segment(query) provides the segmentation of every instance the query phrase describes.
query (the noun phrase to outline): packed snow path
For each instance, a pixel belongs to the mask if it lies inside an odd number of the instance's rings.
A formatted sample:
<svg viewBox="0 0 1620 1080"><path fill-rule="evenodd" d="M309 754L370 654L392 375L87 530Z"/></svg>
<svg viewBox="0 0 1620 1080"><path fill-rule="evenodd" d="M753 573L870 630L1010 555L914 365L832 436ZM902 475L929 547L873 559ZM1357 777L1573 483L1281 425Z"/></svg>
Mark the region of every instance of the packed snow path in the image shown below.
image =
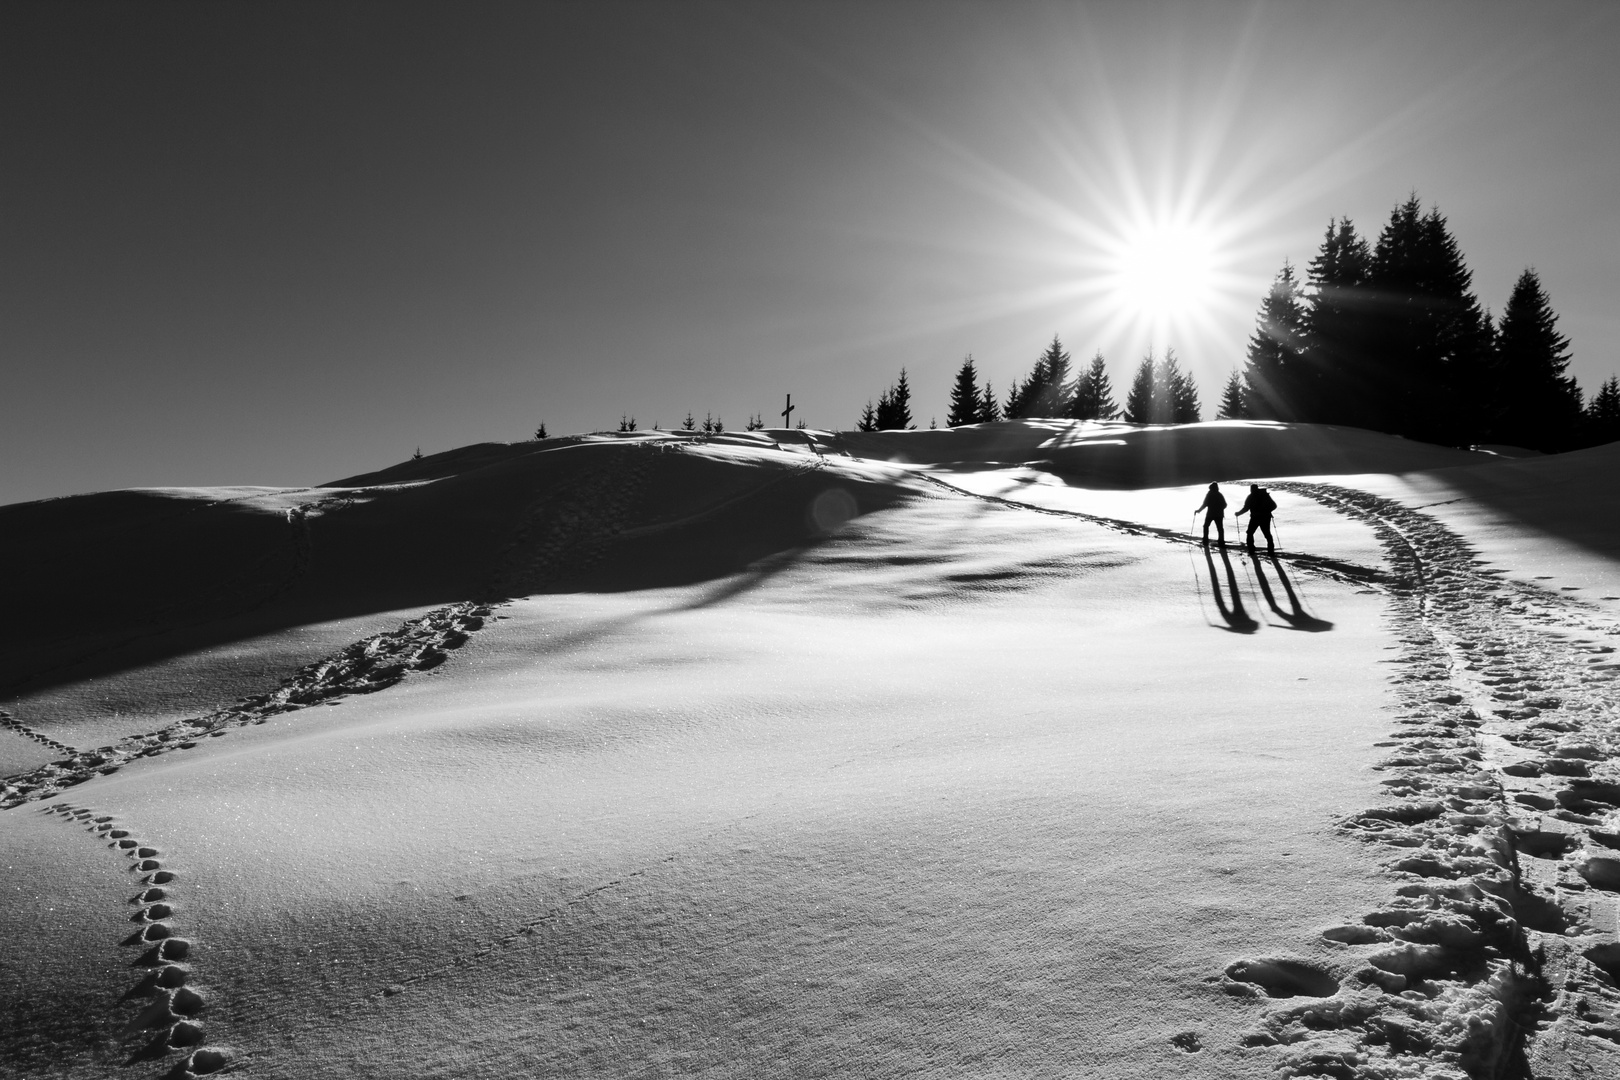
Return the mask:
<svg viewBox="0 0 1620 1080"><path fill-rule="evenodd" d="M1470 546L1431 517L1386 499L1329 484L1276 484L1306 494L1374 526L1386 548L1395 578L1387 587L1401 642L1400 708L1383 783L1395 800L1345 821L1344 830L1391 849L1390 870L1406 880L1388 907L1323 935L1345 945L1347 976L1332 995L1300 985L1296 972L1267 961L1238 961L1225 974L1233 982L1258 984L1266 994L1312 999L1268 1009L1251 1041L1284 1046L1284 1076L1620 1076L1620 945L1615 944L1617 894L1620 890L1620 701L1612 658L1620 630L1588 604L1541 588L1503 581L1501 569L1483 569Z"/></svg>

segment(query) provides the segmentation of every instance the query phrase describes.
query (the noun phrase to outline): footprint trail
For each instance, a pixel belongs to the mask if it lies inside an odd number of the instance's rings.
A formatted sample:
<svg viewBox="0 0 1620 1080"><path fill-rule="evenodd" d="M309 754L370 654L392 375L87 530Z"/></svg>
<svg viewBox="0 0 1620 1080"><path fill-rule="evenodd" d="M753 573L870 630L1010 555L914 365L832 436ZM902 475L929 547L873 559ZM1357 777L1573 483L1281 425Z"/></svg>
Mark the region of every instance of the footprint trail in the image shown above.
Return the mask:
<svg viewBox="0 0 1620 1080"><path fill-rule="evenodd" d="M1461 538L1429 516L1367 493L1324 484L1275 484L1309 497L1374 528L1394 572L1383 582L1400 644L1393 677L1398 706L1382 783L1391 800L1340 823L1343 832L1388 851L1387 867L1400 883L1386 908L1321 932L1335 962L1282 957L1237 960L1213 980L1229 993L1268 1003L1245 1043L1278 1048L1280 1076L1431 1080L1536 1075L1620 1075L1620 948L1615 935L1620 889L1620 699L1612 662L1620 627L1579 599L1498 577Z"/></svg>
<svg viewBox="0 0 1620 1080"><path fill-rule="evenodd" d="M164 1062L177 1053L182 1056L164 1076L176 1080L219 1073L239 1064L236 1054L226 1046L205 1045L204 1015L208 1002L206 990L194 981L196 952L190 939L179 935L180 904L176 897L178 875L165 866L161 850L140 838L113 815L98 814L90 808L59 802L39 811L83 828L130 861L129 871L137 877L139 889L127 902L136 909L128 919L136 927L119 945L140 951L132 965L145 973L118 998L119 1004L133 1010L122 1030L129 1045L126 1066L149 1062Z"/></svg>
<svg viewBox="0 0 1620 1080"><path fill-rule="evenodd" d="M78 750L36 734L32 736L69 755L63 759L0 782L0 810L47 798L99 775L110 774L135 759L195 748L202 738L222 736L234 728L263 723L272 716L330 702L347 695L373 693L395 685L412 673L435 669L483 627L492 610L486 603L466 602L433 611L392 631L361 640L332 655L303 667L274 690L244 699L236 705L92 750ZM5 726L21 728L14 720Z"/></svg>

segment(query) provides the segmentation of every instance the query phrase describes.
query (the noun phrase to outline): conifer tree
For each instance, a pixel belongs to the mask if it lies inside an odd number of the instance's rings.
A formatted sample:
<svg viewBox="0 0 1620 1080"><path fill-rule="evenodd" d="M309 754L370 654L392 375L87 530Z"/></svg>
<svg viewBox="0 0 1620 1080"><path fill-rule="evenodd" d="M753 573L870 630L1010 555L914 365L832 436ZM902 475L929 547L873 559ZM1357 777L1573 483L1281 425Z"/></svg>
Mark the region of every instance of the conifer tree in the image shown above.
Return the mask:
<svg viewBox="0 0 1620 1080"><path fill-rule="evenodd" d="M1304 366L1293 386L1293 419L1309 422L1367 426L1365 401L1370 395L1367 373L1368 361L1363 321L1370 303L1366 284L1372 254L1347 217L1330 221L1320 250L1307 267L1311 292L1305 315Z"/></svg>
<svg viewBox="0 0 1620 1080"><path fill-rule="evenodd" d="M1021 380L1014 380L1001 411L1003 416L1008 420L1023 419L1028 415L1029 398L1032 387L1041 373L1038 369Z"/></svg>
<svg viewBox="0 0 1620 1080"><path fill-rule="evenodd" d="M762 430L765 426L762 418L762 414L752 414L749 418L745 425L745 430L750 431Z"/></svg>
<svg viewBox="0 0 1620 1080"><path fill-rule="evenodd" d="M956 427L980 422L981 406L980 392L977 383L977 373L970 353L958 371L951 395L947 426Z"/></svg>
<svg viewBox="0 0 1620 1080"><path fill-rule="evenodd" d="M1162 422L1155 417L1157 378L1157 363L1151 350L1138 365L1126 398L1124 409L1124 420L1135 425Z"/></svg>
<svg viewBox="0 0 1620 1080"><path fill-rule="evenodd" d="M902 368L897 382L879 399L876 415L877 428L881 430L908 429L913 427L909 406L910 390L906 369Z"/></svg>
<svg viewBox="0 0 1620 1080"><path fill-rule="evenodd" d="M536 440L543 440L549 437L548 436L546 425L542 422L537 428L534 436Z"/></svg>
<svg viewBox="0 0 1620 1080"><path fill-rule="evenodd" d="M1307 402L1313 383L1303 358L1305 312L1300 286L1291 263L1285 262L1261 304L1254 333L1249 342L1243 385L1238 391L1246 400L1247 414L1257 418L1292 420L1308 410Z"/></svg>
<svg viewBox="0 0 1620 1080"><path fill-rule="evenodd" d="M1577 444L1581 410L1580 391L1574 379L1564 374L1570 361L1569 340L1557 332L1555 313L1534 269L1526 269L1517 280L1495 335L1495 363L1488 409L1488 440L1549 452L1570 449Z"/></svg>
<svg viewBox="0 0 1620 1080"><path fill-rule="evenodd" d="M1062 346L1058 335L1054 334L1052 341L1037 363L1037 369L1041 374L1041 383L1034 390L1029 403L1030 415L1044 417L1058 417L1066 415L1070 394L1070 379L1071 359L1069 354Z"/></svg>
<svg viewBox="0 0 1620 1080"><path fill-rule="evenodd" d="M872 401L869 399L857 425L857 430L863 432L872 432L878 430L876 415Z"/></svg>
<svg viewBox="0 0 1620 1080"><path fill-rule="evenodd" d="M1395 208L1374 249L1366 282L1372 301L1364 321L1368 332L1364 362L1372 392L1362 426L1446 445L1466 445L1478 440L1483 403L1481 393L1491 361L1489 328L1470 288L1471 276L1438 208L1424 215L1416 194Z"/></svg>
<svg viewBox="0 0 1620 1080"><path fill-rule="evenodd" d="M1028 376L1014 387L1009 397L1005 412L1008 419L1061 416L1066 414L1069 395L1070 355L1063 349L1059 336L1055 335L1052 342L1037 360Z"/></svg>
<svg viewBox="0 0 1620 1080"><path fill-rule="evenodd" d="M1195 384L1190 374L1181 371L1173 349L1167 349L1165 356L1156 373L1155 400L1157 414L1166 418L1158 421L1178 424L1195 423L1201 421L1201 409Z"/></svg>
<svg viewBox="0 0 1620 1080"><path fill-rule="evenodd" d="M992 423L999 422L1003 417L990 381L986 380L979 407L979 423Z"/></svg>
<svg viewBox="0 0 1620 1080"><path fill-rule="evenodd" d="M637 424L635 419L622 414L618 431L622 433L629 432L633 432L637 430Z"/></svg>
<svg viewBox="0 0 1620 1080"><path fill-rule="evenodd" d="M1620 441L1620 379L1612 374L1601 386L1586 408L1584 415L1584 440L1590 447Z"/></svg>
<svg viewBox="0 0 1620 1080"><path fill-rule="evenodd" d="M1248 417L1244 378L1235 367L1225 384L1216 418L1222 420L1244 419Z"/></svg>
<svg viewBox="0 0 1620 1080"><path fill-rule="evenodd" d="M1068 412L1070 417L1082 420L1112 420L1118 415L1119 409L1112 396L1112 389L1103 356L1099 350L1091 360L1086 370L1078 376Z"/></svg>

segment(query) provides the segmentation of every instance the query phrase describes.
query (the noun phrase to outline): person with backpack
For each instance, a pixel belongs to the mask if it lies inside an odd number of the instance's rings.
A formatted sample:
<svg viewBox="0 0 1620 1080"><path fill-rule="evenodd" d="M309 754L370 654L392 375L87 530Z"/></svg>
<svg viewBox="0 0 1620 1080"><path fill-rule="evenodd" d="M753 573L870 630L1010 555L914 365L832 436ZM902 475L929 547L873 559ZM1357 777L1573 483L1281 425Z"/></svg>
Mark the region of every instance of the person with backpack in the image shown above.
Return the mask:
<svg viewBox="0 0 1620 1080"><path fill-rule="evenodd" d="M1219 490L1217 483L1211 482L1204 500L1194 512L1207 511L1203 526L1203 547L1208 548L1210 527L1213 524L1217 531L1219 545L1224 551L1224 513L1228 502Z"/></svg>
<svg viewBox="0 0 1620 1080"><path fill-rule="evenodd" d="M1243 506L1235 516L1240 517L1247 513L1251 515L1246 534L1246 546L1251 554L1255 553L1254 535L1257 530L1263 533L1267 541L1269 554L1275 555L1275 545L1271 528L1271 520L1277 506L1267 491L1256 484L1251 484L1250 493Z"/></svg>

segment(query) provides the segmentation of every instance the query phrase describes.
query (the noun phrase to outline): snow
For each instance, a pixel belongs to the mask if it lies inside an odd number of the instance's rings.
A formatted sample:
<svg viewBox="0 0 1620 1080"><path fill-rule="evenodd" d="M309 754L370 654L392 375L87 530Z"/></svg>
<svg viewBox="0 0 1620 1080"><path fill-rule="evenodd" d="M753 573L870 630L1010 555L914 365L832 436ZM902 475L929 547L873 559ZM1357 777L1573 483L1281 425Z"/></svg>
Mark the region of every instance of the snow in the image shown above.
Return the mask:
<svg viewBox="0 0 1620 1080"><path fill-rule="evenodd" d="M228 1061L257 1076L1251 1076L1352 1059L1382 1075L1461 1076L1455 1055L1396 1054L1374 1036L1394 1010L1418 1030L1481 1054L1510 984L1449 972L1412 975L1437 995L1401 998L1387 925L1476 934L1487 914L1400 890L1431 879L1390 868L1399 857L1431 859L1446 874L1496 875L1460 705L1430 701L1506 691L1483 664L1440 677L1436 649L1473 657L1463 619L1479 618L1514 649L1590 678L1604 630L1549 633L1535 612L1603 618L1552 588L1518 600L1521 616L1459 599L1469 573L1445 532L1399 516L1394 505L1493 483L1493 521L1556 482L1612 488L1600 458L1550 480L1561 459L1480 459L1365 433L1236 424L1208 431L1021 423L954 433L747 433L715 440L640 435L472 448L336 487L246 494L246 506L289 529L286 510L304 508L312 540L307 567L271 600L174 634L169 656L77 657L68 677L12 696L8 753L47 740L116 742L115 772L77 763L21 775L0 829L12 900L0 910L11 939L47 945L0 975L0 994L26 1019L0 1037L0 1057L32 1076L102 1076L152 1042L151 1073ZM1183 541L1208 478L1274 486L1285 556L1250 560ZM158 944L117 945L151 921L186 943L172 989L117 1003L146 970L122 966ZM1517 567L1516 543L1534 556L1551 541L1484 525L1468 503L1452 503L1444 522ZM1445 575L1424 586L1426 616L1400 583L1409 557L1376 529L1391 521ZM188 501L205 513L242 493L155 492L103 505L152 511L151 498ZM1402 798L1456 800L1452 817L1364 817ZM1576 923L1578 948L1614 938L1596 887ZM88 625L124 601L57 579ZM176 671L210 687L207 723L173 725L187 711ZM1582 1026L1534 1050L1566 1062L1592 1059ZM165 1023L196 1026L209 1054L161 1046ZM1550 774L1511 781L1550 803L1577 782ZM1548 896L1600 852L1549 864ZM1093 464L1097 440L1119 438L1138 460ZM25 512L46 548L52 503L0 511ZM1303 472L1279 468L1275 448L1297 435ZM1601 848L1602 824L1549 823ZM171 1008L138 1031L123 1031L147 1001ZM1557 753L1503 726L1528 761ZM96 714L96 693L115 686L117 725ZM110 508L101 523L113 550L122 524ZM1595 712L1580 738L1607 738Z"/></svg>

